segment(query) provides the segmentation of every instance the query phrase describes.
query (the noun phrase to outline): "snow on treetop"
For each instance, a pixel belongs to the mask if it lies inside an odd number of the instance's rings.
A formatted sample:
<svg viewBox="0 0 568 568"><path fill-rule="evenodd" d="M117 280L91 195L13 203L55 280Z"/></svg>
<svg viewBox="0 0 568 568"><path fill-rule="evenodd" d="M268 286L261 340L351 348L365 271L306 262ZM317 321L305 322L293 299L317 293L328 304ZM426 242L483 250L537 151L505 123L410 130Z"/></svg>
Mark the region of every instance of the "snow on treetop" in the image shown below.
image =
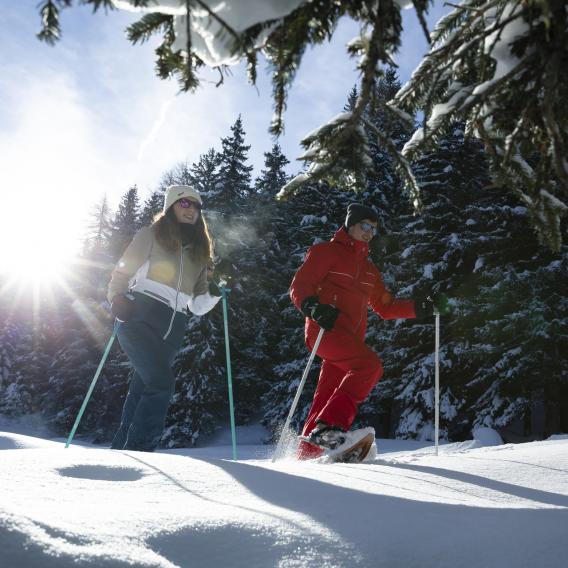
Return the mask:
<svg viewBox="0 0 568 568"><path fill-rule="evenodd" d="M239 0L239 2L229 2L218 0L202 0L208 9L192 4L190 25L192 49L208 66L231 65L237 64L244 53L235 50L235 34L239 34L256 24L272 20L279 20L295 10L305 0ZM173 46L174 50L185 50L187 46L186 17L186 4L177 0L155 0L149 7L136 7L133 0L114 0L115 7L129 11L162 13L173 15L176 40ZM256 38L255 47L260 47L273 28L266 28Z"/></svg>

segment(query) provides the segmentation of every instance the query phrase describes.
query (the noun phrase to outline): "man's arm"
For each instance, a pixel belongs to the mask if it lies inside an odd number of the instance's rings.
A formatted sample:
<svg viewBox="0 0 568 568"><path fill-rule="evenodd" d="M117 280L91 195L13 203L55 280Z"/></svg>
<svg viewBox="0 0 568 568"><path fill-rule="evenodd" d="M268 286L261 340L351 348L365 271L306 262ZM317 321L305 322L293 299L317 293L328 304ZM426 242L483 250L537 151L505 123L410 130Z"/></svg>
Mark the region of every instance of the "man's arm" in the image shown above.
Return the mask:
<svg viewBox="0 0 568 568"><path fill-rule="evenodd" d="M416 317L415 304L413 300L401 299L396 299L384 285L380 272L374 267L374 271L377 278L377 282L369 301L370 307L383 319L404 319Z"/></svg>

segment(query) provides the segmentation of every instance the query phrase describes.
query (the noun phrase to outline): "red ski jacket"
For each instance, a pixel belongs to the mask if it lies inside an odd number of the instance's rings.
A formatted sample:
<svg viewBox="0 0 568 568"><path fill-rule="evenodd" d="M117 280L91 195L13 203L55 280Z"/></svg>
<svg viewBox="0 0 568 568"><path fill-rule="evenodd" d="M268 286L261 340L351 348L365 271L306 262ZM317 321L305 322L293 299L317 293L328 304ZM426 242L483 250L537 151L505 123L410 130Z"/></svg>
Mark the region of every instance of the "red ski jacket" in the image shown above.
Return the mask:
<svg viewBox="0 0 568 568"><path fill-rule="evenodd" d="M368 258L369 248L367 243L353 240L342 226L329 242L318 244L310 247L304 262L295 275L290 288L290 295L293 302L300 311L304 298L311 296L317 296L321 304L332 304L338 308L340 313L336 323L337 327L364 339L367 325L367 310L369 305L382 319L416 318L413 300L396 300L383 284L381 274ZM306 318L306 336L317 325L312 319Z"/></svg>

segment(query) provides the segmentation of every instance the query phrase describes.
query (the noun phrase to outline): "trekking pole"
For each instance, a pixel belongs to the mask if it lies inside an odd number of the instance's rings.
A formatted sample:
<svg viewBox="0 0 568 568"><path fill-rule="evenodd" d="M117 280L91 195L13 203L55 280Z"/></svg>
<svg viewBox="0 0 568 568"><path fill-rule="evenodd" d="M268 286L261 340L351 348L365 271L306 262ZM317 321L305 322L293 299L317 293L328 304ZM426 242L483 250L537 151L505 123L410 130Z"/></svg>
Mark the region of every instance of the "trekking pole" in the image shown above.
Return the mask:
<svg viewBox="0 0 568 568"><path fill-rule="evenodd" d="M435 455L438 456L439 436L439 408L440 404L439 395L439 354L440 332L440 313L436 308L434 312L435 316Z"/></svg>
<svg viewBox="0 0 568 568"><path fill-rule="evenodd" d="M311 367L323 335L324 329L321 327L304 371L294 399L283 428L274 454L271 462L275 462L281 451L281 447L283 444L284 438L297 405L305 383L308 374Z"/></svg>
<svg viewBox="0 0 568 568"><path fill-rule="evenodd" d="M228 391L229 395L230 423L231 427L232 451L233 460L237 461L236 435L234 409L231 366L230 351L228 328L227 294L231 290L226 288L225 283L221 282L220 287L222 295L225 341L227 368Z"/></svg>
<svg viewBox="0 0 568 568"><path fill-rule="evenodd" d="M113 332L108 342L100 363L88 390L69 436L64 448L68 448L75 434L82 417L103 367L109 354L110 350L115 339L121 322L116 319Z"/></svg>

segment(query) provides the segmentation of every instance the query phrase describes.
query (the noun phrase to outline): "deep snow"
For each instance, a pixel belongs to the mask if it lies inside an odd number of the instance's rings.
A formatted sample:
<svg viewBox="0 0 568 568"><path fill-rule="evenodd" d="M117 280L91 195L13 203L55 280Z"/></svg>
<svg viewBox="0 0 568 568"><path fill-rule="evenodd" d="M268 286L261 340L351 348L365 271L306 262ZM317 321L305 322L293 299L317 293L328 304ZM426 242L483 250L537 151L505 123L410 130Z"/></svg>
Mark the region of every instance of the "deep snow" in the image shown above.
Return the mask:
<svg viewBox="0 0 568 568"><path fill-rule="evenodd" d="M238 462L230 461L231 446L217 445L201 449L161 451L153 454L110 450L81 444L64 449L63 440L51 440L10 432L0 433L0 566L42 568L75 566L238 567L304 566L433 567L564 567L568 553L568 435L529 444L482 447L483 442L499 443L486 433L474 441L440 446L440 456L433 455L434 449L414 441L378 440L379 454L374 460L359 465L302 463L287 458L271 464L271 447L241 444L254 440L254 431L241 430Z"/></svg>

